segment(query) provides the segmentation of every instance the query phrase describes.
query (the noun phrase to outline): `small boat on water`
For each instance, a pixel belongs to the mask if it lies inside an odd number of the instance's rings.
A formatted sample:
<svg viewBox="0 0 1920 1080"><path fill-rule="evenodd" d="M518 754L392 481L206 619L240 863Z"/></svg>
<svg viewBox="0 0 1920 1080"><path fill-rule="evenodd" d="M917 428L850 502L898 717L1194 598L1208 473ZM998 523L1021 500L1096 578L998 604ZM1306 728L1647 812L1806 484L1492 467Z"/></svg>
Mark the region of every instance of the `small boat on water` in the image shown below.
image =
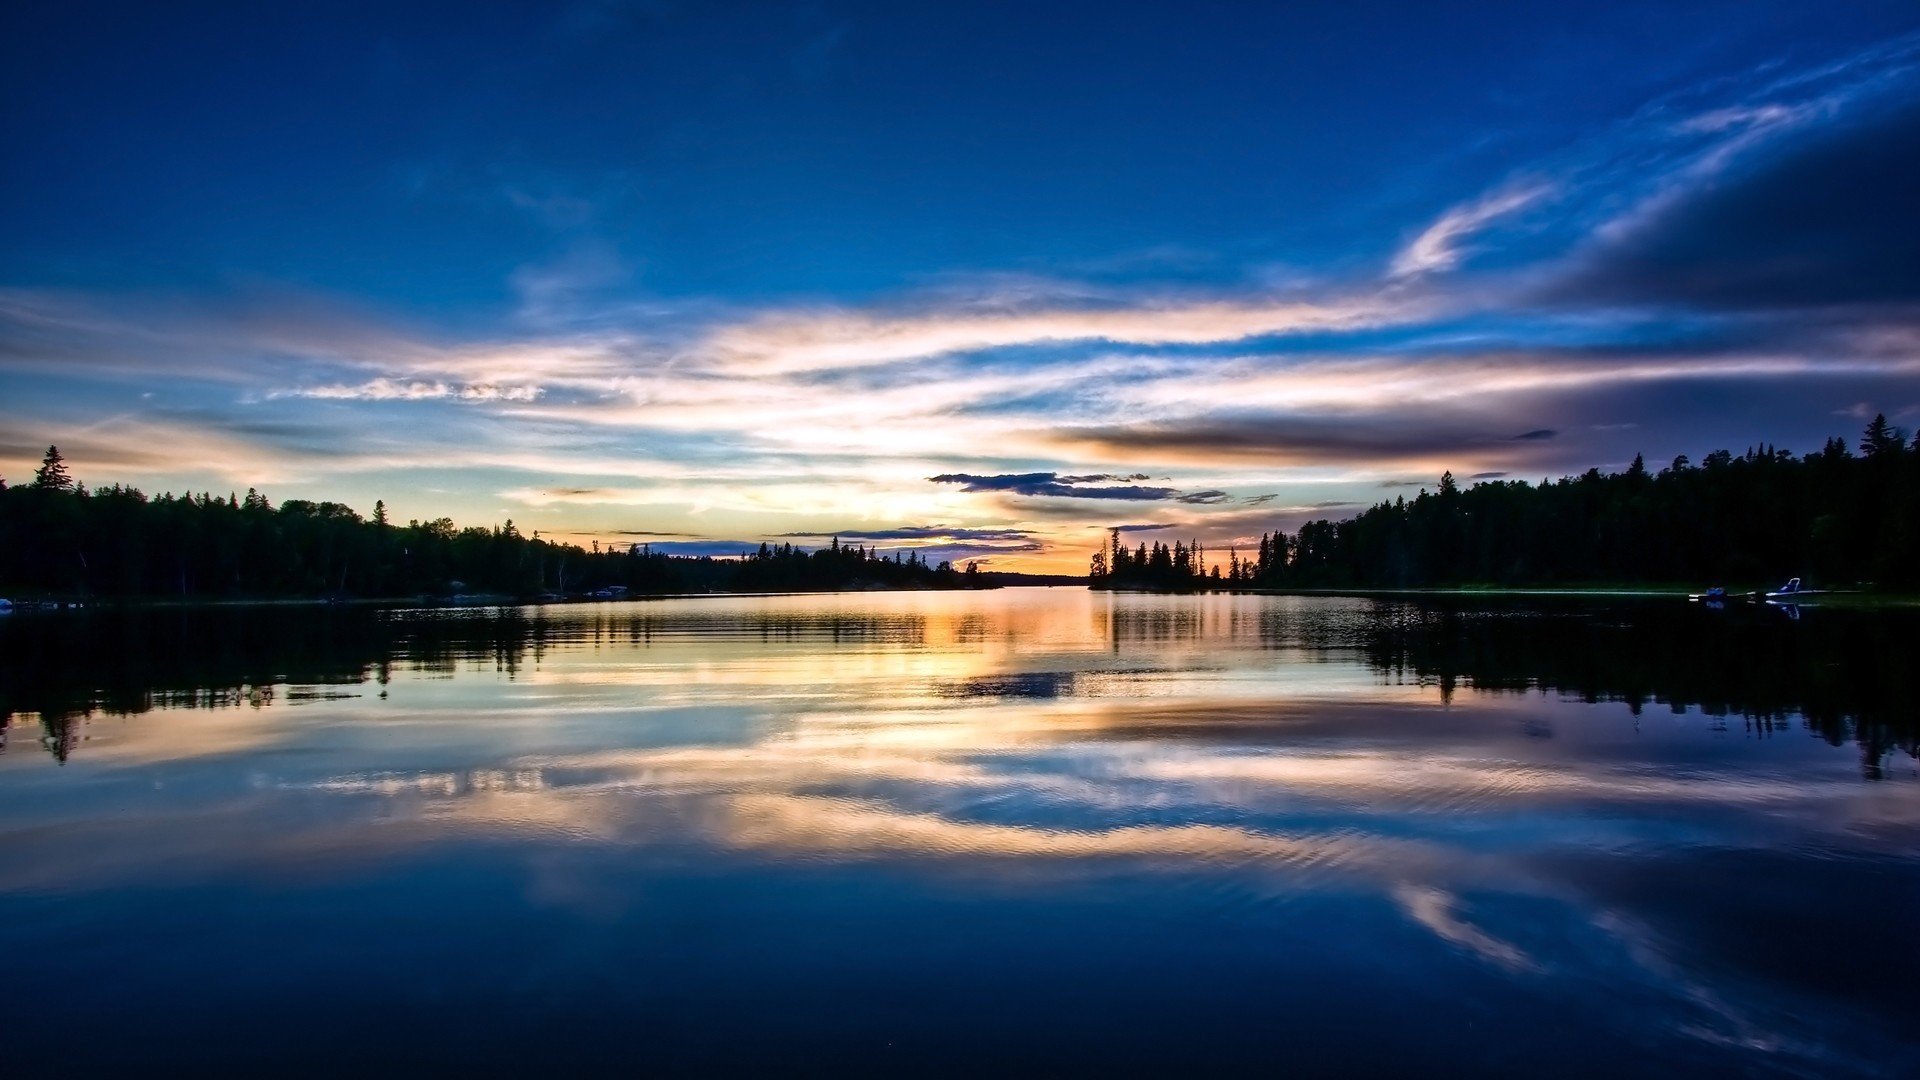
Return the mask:
<svg viewBox="0 0 1920 1080"><path fill-rule="evenodd" d="M1778 589L1764 594L1767 600L1788 600L1807 596L1824 595L1828 590L1806 589L1800 577L1793 577Z"/></svg>
<svg viewBox="0 0 1920 1080"><path fill-rule="evenodd" d="M1777 589L1768 591L1732 592L1723 587L1715 586L1702 593L1689 594L1689 600L1717 605L1733 600L1779 603L1817 596L1829 595L1830 590L1806 588L1801 577L1793 577Z"/></svg>

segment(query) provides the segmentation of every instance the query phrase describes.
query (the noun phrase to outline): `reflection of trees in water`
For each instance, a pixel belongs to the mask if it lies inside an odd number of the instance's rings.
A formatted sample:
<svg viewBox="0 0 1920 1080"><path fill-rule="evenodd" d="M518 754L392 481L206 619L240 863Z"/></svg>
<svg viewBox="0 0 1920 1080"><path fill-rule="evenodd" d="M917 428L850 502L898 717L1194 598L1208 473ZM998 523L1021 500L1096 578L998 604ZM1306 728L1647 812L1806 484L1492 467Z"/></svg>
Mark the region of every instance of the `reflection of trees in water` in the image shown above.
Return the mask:
<svg viewBox="0 0 1920 1080"><path fill-rule="evenodd" d="M277 694L274 686L239 685L156 690L129 696L120 694L109 700L71 705L41 699L39 708L15 708L10 694L0 693L0 753L7 751L11 730L24 719L38 722L41 732L38 744L63 764L86 737L86 726L96 712L125 716L159 708L175 710L232 708L250 705L256 709L272 702Z"/></svg>
<svg viewBox="0 0 1920 1080"><path fill-rule="evenodd" d="M1798 721L1835 746L1858 741L1866 774L1877 779L1891 750L1920 757L1920 685L1911 662L1920 639L1920 618L1911 612L1808 609L1797 622L1762 606L1716 611L1667 601L1603 607L1530 603L1487 607L1430 603L1393 605L1399 610L1377 621L1364 649L1369 664L1397 678L1432 680L1449 692L1456 682L1491 691L1553 690L1588 702L1623 701L1637 714L1649 704L1662 704L1676 712L1694 707L1711 717L1741 717L1755 734L1773 734Z"/></svg>
<svg viewBox="0 0 1920 1080"><path fill-rule="evenodd" d="M1242 641L1266 636L1282 617L1280 613L1247 606L1245 602L1188 598L1170 601L1155 596L1134 607L1135 597L1127 597L1107 610L1095 609L1096 628L1116 650L1165 645L1196 645L1211 641ZM1314 623L1315 632L1324 633L1335 624L1323 617Z"/></svg>
<svg viewBox="0 0 1920 1080"><path fill-rule="evenodd" d="M1765 736L1801 725L1835 745L1858 741L1867 775L1878 777L1893 749L1920 757L1920 686L1911 657L1920 654L1920 612L1803 607L1795 620L1773 607L1737 604L1720 611L1669 600L1606 600L1511 598L1247 602L1218 599L1119 605L1095 615L1115 652L1167 646L1249 645L1306 656L1357 655L1390 681L1432 683L1447 697L1460 685L1493 692L1548 689L1589 702L1625 702L1637 714L1652 703L1722 718L1741 716L1751 732Z"/></svg>
<svg viewBox="0 0 1920 1080"><path fill-rule="evenodd" d="M1877 775L1894 748L1920 757L1920 690L1911 660L1920 641L1920 612L1809 608L1794 622L1772 609L1736 604L1721 612L1669 601L1595 603L1545 600L1258 602L1202 598L1096 608L1094 629L1117 651L1141 652L1176 646L1253 646L1309 656L1358 656L1388 679L1494 691L1551 690L1589 701L1624 701L1637 712L1652 704L1744 719L1750 732L1764 735L1803 725L1836 745L1857 740L1869 775ZM249 608L86 613L10 620L0 626L0 752L18 724L39 724L39 744L63 761L82 740L87 716L140 714L156 708L240 708L267 704L278 687L385 685L397 670L451 676L463 669L490 669L512 677L558 648L599 645L642 649L672 640L828 647L921 646L934 639L930 617L914 612L745 611L717 603L711 606L393 611L358 608ZM955 642L980 642L1010 628L974 612L945 625ZM1024 696L1072 694L1073 688L1029 681L1008 685ZM979 693L981 688L943 687L941 693Z"/></svg>
<svg viewBox="0 0 1920 1080"><path fill-rule="evenodd" d="M1145 645L1191 643L1203 638L1205 623L1198 608L1189 607L1155 607L1133 610L1121 609L1114 611L1111 618L1111 638L1118 645Z"/></svg>
<svg viewBox="0 0 1920 1080"><path fill-rule="evenodd" d="M40 743L63 762L78 745L86 720L94 714L137 715L156 709L217 709L261 707L275 700L277 685L322 686L385 682L399 652L416 648L421 668L444 667L458 657L503 656L518 662L520 633L475 619L469 627L419 633L376 611L250 608L65 614L15 621L0 636L0 724L36 719L43 731Z"/></svg>
<svg viewBox="0 0 1920 1080"><path fill-rule="evenodd" d="M764 643L919 644L927 639L927 618L908 614L865 616L845 613L639 612L603 613L597 610L481 609L398 611L363 608L247 608L72 612L0 624L0 753L21 724L39 724L39 744L63 763L84 739L85 723L93 714L138 715L157 709L218 709L262 706L274 700L276 687L386 685L396 670L451 677L461 670L491 669L511 677L555 648L582 645L648 646L667 639L745 640ZM328 696L296 690L294 699Z"/></svg>
<svg viewBox="0 0 1920 1080"><path fill-rule="evenodd" d="M1106 610L1095 610L1096 628L1114 648L1166 645L1243 644L1256 641L1264 647L1316 652L1364 646L1379 629L1377 620L1399 618L1398 605L1376 605L1348 599L1313 600L1276 607L1253 598L1146 598L1136 605L1132 596Z"/></svg>

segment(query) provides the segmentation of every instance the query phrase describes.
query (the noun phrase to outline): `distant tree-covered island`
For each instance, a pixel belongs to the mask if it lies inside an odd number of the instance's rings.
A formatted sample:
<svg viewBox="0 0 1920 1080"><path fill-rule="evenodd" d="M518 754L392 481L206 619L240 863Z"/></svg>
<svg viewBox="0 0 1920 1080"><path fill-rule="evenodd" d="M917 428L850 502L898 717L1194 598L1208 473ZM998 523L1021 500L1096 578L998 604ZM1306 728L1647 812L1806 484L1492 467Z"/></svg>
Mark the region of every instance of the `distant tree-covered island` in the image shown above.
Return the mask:
<svg viewBox="0 0 1920 1080"><path fill-rule="evenodd" d="M150 496L120 484L90 489L73 478L56 447L50 447L31 483L10 486L0 479L0 596L112 600L444 597L455 594L514 598L731 592L795 592L864 589L954 589L994 587L1004 576L927 561L912 550L886 555L871 547L833 542L816 550L764 543L735 557L689 557L655 553L646 544L583 547L524 535L511 521L496 527L458 527L449 518L394 524L380 501L369 519L342 503L289 500L276 505L258 491Z"/></svg>
<svg viewBox="0 0 1920 1080"><path fill-rule="evenodd" d="M1655 472L1638 457L1626 471L1608 474L1595 469L1554 481L1494 480L1463 488L1447 473L1434 490L1376 505L1345 521L1308 521L1295 534L1265 533L1245 550L1208 551L1198 542L1126 546L1119 530L1092 559L1090 578L1093 588L1169 590L1507 587L1764 582L1800 575L1827 585L1858 585L1905 592L1920 588L1920 436L1912 440L1878 415L1854 449L1837 437L1805 457L1769 446L1710 453L1697 465L1683 455Z"/></svg>

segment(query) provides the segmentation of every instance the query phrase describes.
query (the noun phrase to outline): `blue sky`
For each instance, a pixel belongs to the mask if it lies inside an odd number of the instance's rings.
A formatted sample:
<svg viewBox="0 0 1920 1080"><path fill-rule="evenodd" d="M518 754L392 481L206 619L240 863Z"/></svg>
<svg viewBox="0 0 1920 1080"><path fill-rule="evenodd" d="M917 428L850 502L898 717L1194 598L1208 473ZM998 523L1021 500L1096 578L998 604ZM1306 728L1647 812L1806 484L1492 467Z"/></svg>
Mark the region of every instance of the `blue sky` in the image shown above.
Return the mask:
<svg viewBox="0 0 1920 1080"><path fill-rule="evenodd" d="M0 40L0 477L22 477L47 442L60 442L83 480L387 502L397 516L517 523L574 538L651 535L682 550L844 532L1016 568L1076 566L1107 524L1160 525L1222 546L1434 483L1440 471L1538 477L1766 442L1804 450L1879 413L1920 425L1920 213L1910 192L1920 149L1920 15L1901 3L1172 5L600 4L338 5L321 12L226 6L8 5Z"/></svg>

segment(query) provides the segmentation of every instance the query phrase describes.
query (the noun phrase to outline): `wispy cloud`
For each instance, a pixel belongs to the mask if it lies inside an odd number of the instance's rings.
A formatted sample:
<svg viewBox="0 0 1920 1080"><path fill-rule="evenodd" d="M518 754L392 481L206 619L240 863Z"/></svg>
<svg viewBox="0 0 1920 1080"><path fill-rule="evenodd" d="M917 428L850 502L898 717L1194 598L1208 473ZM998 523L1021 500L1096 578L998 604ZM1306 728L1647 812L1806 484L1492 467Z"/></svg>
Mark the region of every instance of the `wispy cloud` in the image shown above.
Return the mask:
<svg viewBox="0 0 1920 1080"><path fill-rule="evenodd" d="M953 310L893 315L844 311L781 313L716 330L701 344L726 371L743 374L770 375L876 364L962 352L1081 341L1152 345L1218 344L1258 337L1353 329L1415 320L1428 305L1418 297L1363 294L1326 299L1180 300L1148 296L1119 299L1124 306L1014 310Z"/></svg>
<svg viewBox="0 0 1920 1080"><path fill-rule="evenodd" d="M1471 202L1451 209L1423 231L1396 256L1391 267L1392 276L1404 278L1451 269L1464 257L1468 239L1494 221L1517 214L1540 203L1553 193L1554 187L1542 181L1511 186L1491 192Z"/></svg>
<svg viewBox="0 0 1920 1080"><path fill-rule="evenodd" d="M288 397L324 400L381 401L455 400L467 402L529 402L538 399L543 392L541 387L528 385L506 386L491 384L474 384L456 385L443 382L392 379L382 377L353 385L333 384L293 389L269 391L268 398Z"/></svg>

